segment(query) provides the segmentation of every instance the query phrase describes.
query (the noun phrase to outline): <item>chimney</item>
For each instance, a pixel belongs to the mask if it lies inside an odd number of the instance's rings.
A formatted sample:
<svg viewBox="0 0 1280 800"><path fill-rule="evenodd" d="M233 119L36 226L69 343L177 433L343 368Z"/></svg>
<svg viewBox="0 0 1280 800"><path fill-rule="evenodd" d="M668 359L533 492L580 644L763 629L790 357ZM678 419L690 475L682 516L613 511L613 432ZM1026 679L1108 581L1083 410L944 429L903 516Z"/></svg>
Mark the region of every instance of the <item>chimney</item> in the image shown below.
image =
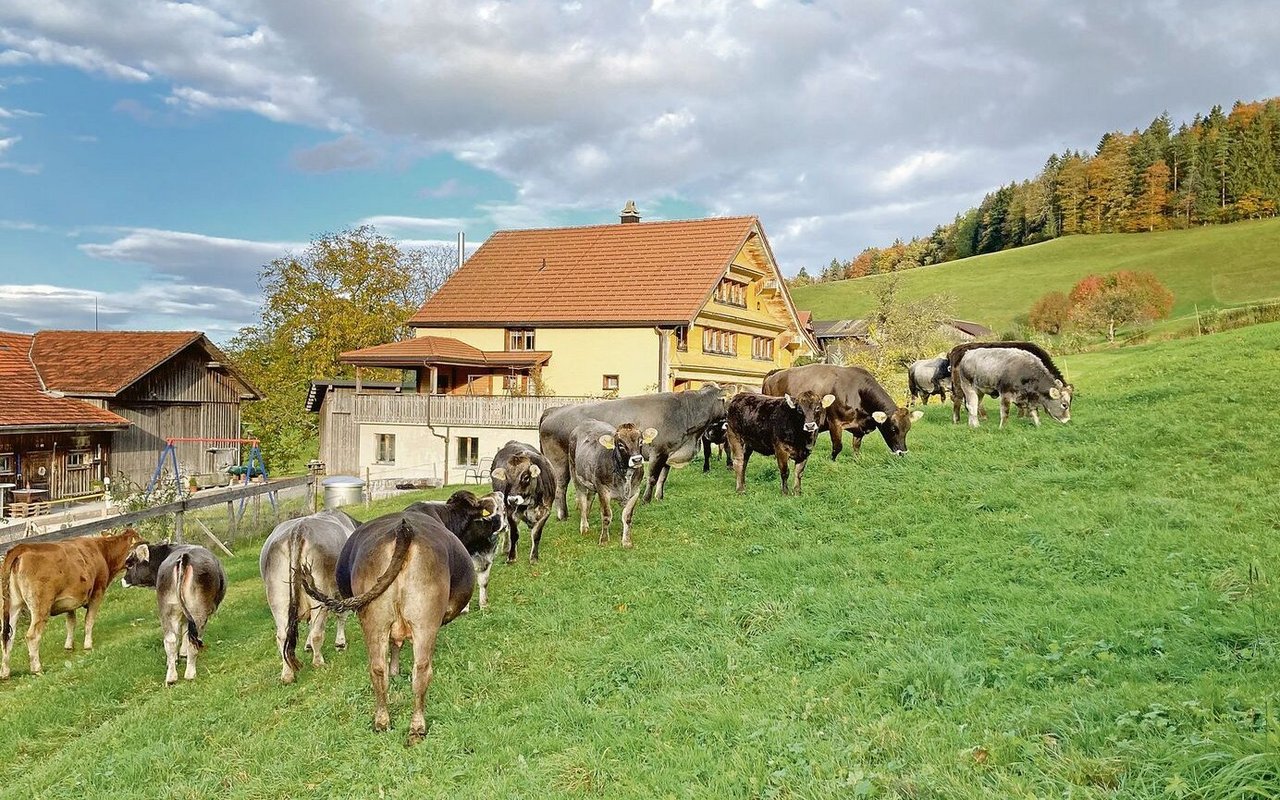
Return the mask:
<svg viewBox="0 0 1280 800"><path fill-rule="evenodd" d="M641 218L633 200L629 200L621 212L620 220L621 224L638 223Z"/></svg>

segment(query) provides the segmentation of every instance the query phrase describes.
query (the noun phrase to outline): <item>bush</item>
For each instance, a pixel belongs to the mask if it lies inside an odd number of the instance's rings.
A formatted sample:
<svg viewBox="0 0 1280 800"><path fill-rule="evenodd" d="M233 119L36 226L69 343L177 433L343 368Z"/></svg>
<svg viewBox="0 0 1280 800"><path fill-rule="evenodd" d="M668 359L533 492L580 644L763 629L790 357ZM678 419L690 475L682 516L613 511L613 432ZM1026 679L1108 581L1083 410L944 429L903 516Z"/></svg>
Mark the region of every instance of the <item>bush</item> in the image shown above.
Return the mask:
<svg viewBox="0 0 1280 800"><path fill-rule="evenodd" d="M1070 319L1071 309L1071 301L1065 293L1058 291L1054 291L1046 294L1036 301L1031 308L1028 317L1029 324L1033 329L1042 333L1054 335L1060 334Z"/></svg>

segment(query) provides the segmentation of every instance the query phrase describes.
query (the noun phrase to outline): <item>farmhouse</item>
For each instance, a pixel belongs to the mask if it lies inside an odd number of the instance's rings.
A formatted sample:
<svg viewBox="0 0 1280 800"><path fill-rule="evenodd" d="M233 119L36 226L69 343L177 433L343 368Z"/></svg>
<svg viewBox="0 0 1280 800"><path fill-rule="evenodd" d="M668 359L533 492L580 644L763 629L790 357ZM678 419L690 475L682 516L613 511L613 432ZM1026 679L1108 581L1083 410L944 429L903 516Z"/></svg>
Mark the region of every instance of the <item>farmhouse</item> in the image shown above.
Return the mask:
<svg viewBox="0 0 1280 800"><path fill-rule="evenodd" d="M816 354L817 346L794 307L758 217L748 216L642 223L633 203L628 203L618 224L496 232L409 320L415 337L342 354L342 360L355 366L400 369L406 377L401 394L365 394L360 378L345 398L341 387L329 388L331 414L322 423L321 457L330 470L403 475L429 465L457 481L460 471L480 472L480 460L514 437L535 444L537 420L544 408L590 398L685 390L713 382L731 388L758 387L769 370L790 366L798 356Z"/></svg>
<svg viewBox="0 0 1280 800"><path fill-rule="evenodd" d="M93 493L104 478L120 475L143 485L150 478L166 438L235 438L239 436L240 402L257 399L261 395L229 366L222 352L200 332L41 331L33 335L0 332L0 483L13 483L21 496L36 501L68 498ZM238 460L236 452L205 443L178 444L178 460L182 468L201 473Z"/></svg>

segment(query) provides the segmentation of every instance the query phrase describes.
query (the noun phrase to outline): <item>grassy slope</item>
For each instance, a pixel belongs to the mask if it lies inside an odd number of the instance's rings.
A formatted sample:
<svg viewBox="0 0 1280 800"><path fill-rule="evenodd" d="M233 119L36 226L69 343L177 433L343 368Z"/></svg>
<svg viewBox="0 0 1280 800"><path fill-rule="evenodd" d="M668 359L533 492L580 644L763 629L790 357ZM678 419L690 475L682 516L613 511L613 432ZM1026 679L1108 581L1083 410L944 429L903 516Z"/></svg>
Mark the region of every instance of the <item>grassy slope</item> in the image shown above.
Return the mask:
<svg viewBox="0 0 1280 800"><path fill-rule="evenodd" d="M1273 402L1255 402L1257 365L1280 359L1280 325L1266 325L1214 336L1063 359L1080 392L1073 424L968 430L934 404L912 435L910 457L892 460L880 439L868 440L860 462L813 459L802 498L778 497L775 466L756 456L746 497L733 496L730 473L684 470L673 475L667 502L637 511L636 550L602 549L568 522L549 525L541 565L495 566L491 610L449 625L439 642L426 741L406 749L409 691L405 677L392 683L393 733L370 732L371 699L357 625L352 648L282 687L252 545L230 560L231 592L209 627L199 680L166 690L152 594L112 588L92 652L62 655L60 622L45 636L45 676L25 675L26 655L15 653L15 678L0 687L0 795L15 797L393 796L566 797L1280 797L1280 645L1280 542L1274 478L1280 468L1280 413Z"/></svg>
<svg viewBox="0 0 1280 800"><path fill-rule="evenodd" d="M998 331L1008 329L1014 316L1026 313L1037 298L1051 290L1067 291L1084 275L1125 269L1154 271L1175 294L1174 317L1192 314L1196 306L1203 309L1280 297L1280 218L1262 221L1144 234L1115 234L1065 237L1041 244L903 272L903 288L908 297L934 293L954 296L957 316L981 322ZM883 277L873 277L797 288L791 292L799 308L811 310L818 320L862 317L873 305L870 288Z"/></svg>

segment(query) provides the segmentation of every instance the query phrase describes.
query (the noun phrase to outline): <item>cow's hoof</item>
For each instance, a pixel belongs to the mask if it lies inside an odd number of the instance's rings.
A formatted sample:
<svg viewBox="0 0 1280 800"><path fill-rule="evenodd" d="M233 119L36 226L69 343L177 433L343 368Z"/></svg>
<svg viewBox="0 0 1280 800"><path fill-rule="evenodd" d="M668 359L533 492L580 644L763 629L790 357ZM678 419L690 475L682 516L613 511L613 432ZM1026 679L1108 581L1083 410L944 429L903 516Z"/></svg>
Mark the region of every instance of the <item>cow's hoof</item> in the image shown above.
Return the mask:
<svg viewBox="0 0 1280 800"><path fill-rule="evenodd" d="M347 641L342 641L340 642L335 642L335 650L340 651L344 651L347 647Z"/></svg>
<svg viewBox="0 0 1280 800"><path fill-rule="evenodd" d="M375 718L372 725L373 731L378 733L385 732L389 729L389 718Z"/></svg>
<svg viewBox="0 0 1280 800"><path fill-rule="evenodd" d="M74 651L74 645L64 645L64 650L70 652L70 651Z"/></svg>
<svg viewBox="0 0 1280 800"><path fill-rule="evenodd" d="M295 680L296 677L294 673L290 672L286 673L282 672L280 679L283 684L292 684Z"/></svg>
<svg viewBox="0 0 1280 800"><path fill-rule="evenodd" d="M166 677L165 682L165 686L173 686L177 683L177 679L176 675L172 677Z"/></svg>
<svg viewBox="0 0 1280 800"><path fill-rule="evenodd" d="M5 669L2 671L0 671L0 680L7 680L10 678L11 674L9 669Z"/></svg>
<svg viewBox="0 0 1280 800"><path fill-rule="evenodd" d="M627 549L632 549L634 545L631 541L624 541L621 545L622 548Z"/></svg>
<svg viewBox="0 0 1280 800"><path fill-rule="evenodd" d="M312 647L310 643L311 642L308 642L304 644L304 652L311 652L313 648Z"/></svg>

